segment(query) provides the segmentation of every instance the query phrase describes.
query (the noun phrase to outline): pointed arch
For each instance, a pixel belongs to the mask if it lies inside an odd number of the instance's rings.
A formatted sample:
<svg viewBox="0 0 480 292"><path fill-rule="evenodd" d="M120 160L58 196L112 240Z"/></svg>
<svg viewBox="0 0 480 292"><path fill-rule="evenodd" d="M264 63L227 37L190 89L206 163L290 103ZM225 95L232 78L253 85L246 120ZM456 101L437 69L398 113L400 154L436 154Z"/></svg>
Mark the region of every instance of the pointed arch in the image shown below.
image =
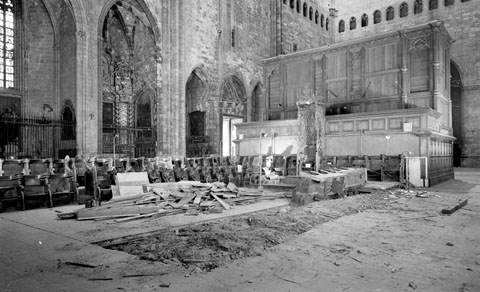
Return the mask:
<svg viewBox="0 0 480 292"><path fill-rule="evenodd" d="M408 16L408 4L406 2L402 2L404 3L401 3L399 8L400 12L400 17L402 18Z"/></svg>
<svg viewBox="0 0 480 292"><path fill-rule="evenodd" d="M418 14L422 13L423 9L423 1L421 0L415 0L414 5L414 14Z"/></svg>
<svg viewBox="0 0 480 292"><path fill-rule="evenodd" d="M361 22L361 27L365 27L368 26L368 16L366 13L362 15Z"/></svg>
<svg viewBox="0 0 480 292"><path fill-rule="evenodd" d="M381 14L380 10L375 10L373 16L374 20L373 21L374 24L380 23L381 21Z"/></svg>
<svg viewBox="0 0 480 292"><path fill-rule="evenodd" d="M357 25L357 22L355 17L351 17L350 22L349 30L350 29L351 30L355 30Z"/></svg>
<svg viewBox="0 0 480 292"><path fill-rule="evenodd" d="M263 95L264 90L262 82L258 82L255 86L253 92L252 91L251 104L251 121L254 122L258 121L262 121L263 119L262 115L265 108L265 101Z"/></svg>
<svg viewBox="0 0 480 292"><path fill-rule="evenodd" d="M394 8L391 6L389 6L386 10L386 20L389 21L394 19Z"/></svg>
<svg viewBox="0 0 480 292"><path fill-rule="evenodd" d="M343 33L345 30L345 22L344 20L340 20L338 26L338 31L339 33Z"/></svg>

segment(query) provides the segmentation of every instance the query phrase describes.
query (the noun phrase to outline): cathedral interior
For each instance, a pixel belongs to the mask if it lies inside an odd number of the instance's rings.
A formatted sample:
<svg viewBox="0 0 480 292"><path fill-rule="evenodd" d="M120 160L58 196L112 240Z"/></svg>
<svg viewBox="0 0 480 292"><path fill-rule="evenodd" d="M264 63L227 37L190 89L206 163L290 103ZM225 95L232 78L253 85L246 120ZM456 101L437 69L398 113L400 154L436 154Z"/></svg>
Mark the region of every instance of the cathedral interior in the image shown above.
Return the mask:
<svg viewBox="0 0 480 292"><path fill-rule="evenodd" d="M207 209L220 218L240 215L241 224L260 229L281 217L285 220L276 227L303 226L294 236L318 227L318 233L286 251L280 248L274 251L280 254L246 266L229 285L227 274L207 274L195 284L193 274L207 271L205 261L189 254L179 263L151 260L150 268L158 269L160 263L174 265L183 282L173 291L321 291L305 285L319 275L338 275L332 272L314 274L306 263L325 252L309 253L330 235L351 244L328 249L334 270L351 268L347 258L365 267L380 249L394 242L401 244L384 253L409 250L411 255L393 259L383 257L377 264L387 271L386 278L413 279L398 290L377 276L385 274L373 269L358 275L357 270L345 272L341 279L352 278L350 291L414 291L450 291L480 291L480 282L468 276L479 272L478 231L468 230L469 222L478 222L478 170L480 161L480 0L0 0L0 226L0 244L7 252L0 253L0 275L9 275L5 291L158 291L155 278L141 282L139 278L168 275L146 272L146 262L111 251L128 249L130 254L146 247L131 234L165 231L175 226L175 237L182 237L188 222L202 222L201 203L211 200ZM303 217L285 203L268 202L273 216L262 221L238 204L233 211L210 190L221 189L224 200L232 202L262 197L270 189L296 187L289 198L284 193L280 199L300 202L320 196L317 176L360 172L362 186L370 182L394 184L404 189L382 193L382 202L405 204L395 209L379 204L387 211L375 213L376 217L359 214L380 202L370 188L364 198L345 198L358 192L360 182L321 179L324 198L329 180L329 194L343 199L331 214L318 207L310 207ZM162 221L131 221L166 216L163 209L147 214L138 212L125 219L122 214L88 217L99 221L67 226L61 215L81 214L53 208L80 205L94 209L113 202L121 187L133 186L133 182L119 183L119 173L148 176L138 193L153 195L179 217ZM188 197L184 189L165 195L147 189L147 185L178 183L191 182ZM446 212L472 212L454 222L453 216L432 217L432 208L447 204L459 204ZM269 287L257 283L253 290L245 289L261 277L250 273L260 268L274 271ZM429 275L420 279L420 262L432 245L446 257L430 255L424 265L440 264L424 271ZM344 291L350 289L333 278L323 291ZM260 238L265 250L287 239L271 239L268 234ZM430 188L447 184L460 193L447 195ZM413 210L423 214L422 224L415 224L417 217L400 217ZM444 272L463 265L455 282ZM238 234L228 236L255 245L251 234L243 237ZM369 237L371 220L381 220L375 234ZM71 267L94 269L88 276L77 270L59 271ZM238 197L242 187L251 187L248 199ZM230 254L231 260L244 257L251 249ZM294 280L282 275L283 267L298 276ZM235 243L217 249L217 253L227 254ZM118 279L105 272L109 268L124 275ZM158 252L158 245L148 245L148 255ZM208 184L200 195L190 188ZM74 278L77 288L67 285L63 279ZM357 249L352 238L366 241ZM318 224L328 217L334 226ZM86 259L104 262L91 266ZM99 290L93 286L101 282L106 284ZM121 246L127 240L135 247ZM244 273L252 278L238 280ZM347 184L356 185L347 192ZM154 283L156 288L141 285ZM125 273L130 267L135 273Z"/></svg>
<svg viewBox="0 0 480 292"><path fill-rule="evenodd" d="M302 119L300 102L310 101L321 105L323 113L320 128L303 129L305 133L319 131L324 145L304 136L304 145L292 145L296 150L288 154L302 154L311 160L311 148L318 148L320 159L329 156L401 154L405 151L428 157L449 156L449 166L480 166L478 100L480 79L478 55L478 19L476 1L415 1L384 4L381 0L353 4L349 1L211 1L207 4L199 1L152 1L140 0L110 1L41 0L23 1L2 1L2 70L0 103L4 133L1 145L1 157L32 158L95 157L169 157L236 156L267 153L245 149L260 132L275 134L277 140L287 144L292 132L287 129ZM364 134L366 141L375 141L374 135L391 135L389 154L382 150L336 149L345 139L355 143ZM421 149L399 148L404 138L418 137L430 132L429 145ZM411 117L415 110L425 109L425 116ZM274 121L285 121L279 130ZM275 155L283 152L279 143ZM413 126L409 135L402 130ZM386 117L384 126L377 117Z"/></svg>

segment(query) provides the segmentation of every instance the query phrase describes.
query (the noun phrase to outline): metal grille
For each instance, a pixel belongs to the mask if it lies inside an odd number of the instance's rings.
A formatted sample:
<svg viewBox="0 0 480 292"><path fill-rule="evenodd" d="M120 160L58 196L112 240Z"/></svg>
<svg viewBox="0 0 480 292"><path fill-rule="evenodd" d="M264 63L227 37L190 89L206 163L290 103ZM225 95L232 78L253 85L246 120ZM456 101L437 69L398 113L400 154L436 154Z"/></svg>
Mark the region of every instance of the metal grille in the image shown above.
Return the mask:
<svg viewBox="0 0 480 292"><path fill-rule="evenodd" d="M0 156L22 158L22 157L39 158L62 158L66 155L72 156L76 156L76 146L75 133L76 123L59 120L44 118L20 118L0 118Z"/></svg>

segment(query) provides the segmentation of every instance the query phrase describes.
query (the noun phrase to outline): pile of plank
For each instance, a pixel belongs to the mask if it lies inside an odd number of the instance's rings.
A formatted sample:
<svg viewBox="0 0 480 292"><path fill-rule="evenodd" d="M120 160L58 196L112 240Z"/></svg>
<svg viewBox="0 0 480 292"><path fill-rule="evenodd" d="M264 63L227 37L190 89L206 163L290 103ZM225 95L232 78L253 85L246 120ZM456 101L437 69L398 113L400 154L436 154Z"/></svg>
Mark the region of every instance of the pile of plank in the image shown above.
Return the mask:
<svg viewBox="0 0 480 292"><path fill-rule="evenodd" d="M107 202L103 202L101 206L80 209L71 214L58 214L58 218L75 218L80 221L85 220L108 220L112 219L116 222L124 222L144 218L154 218L185 213L185 215L197 215L201 213L220 213L231 208L236 205L248 204L256 202L260 200L271 200L283 197L283 193L264 192L254 189L240 189L230 182L227 186L222 182L204 183L185 181L170 183L149 184L147 187L148 192L136 194L131 194L127 196L116 196L111 200Z"/></svg>

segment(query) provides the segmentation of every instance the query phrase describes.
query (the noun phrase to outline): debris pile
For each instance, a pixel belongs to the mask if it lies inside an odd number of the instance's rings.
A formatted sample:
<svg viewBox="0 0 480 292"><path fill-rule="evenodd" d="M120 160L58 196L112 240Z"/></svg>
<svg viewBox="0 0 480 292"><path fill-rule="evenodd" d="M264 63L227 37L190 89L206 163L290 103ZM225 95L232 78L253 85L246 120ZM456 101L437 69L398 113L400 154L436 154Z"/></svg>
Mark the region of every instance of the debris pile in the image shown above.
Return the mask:
<svg viewBox="0 0 480 292"><path fill-rule="evenodd" d="M66 219L75 218L80 221L85 220L113 220L118 223L145 218L155 218L170 215L180 214L191 215L197 215L201 213L221 213L225 210L229 210L236 205L243 205L253 203L262 200L274 200L285 196L283 192L276 192L262 191L254 189L239 188L232 183L226 184L221 182L205 183L186 181L180 181L182 182L150 184L144 188L147 192L134 194L130 194L126 196L117 196L99 206L88 208L84 208L71 213L61 213L56 216L61 219Z"/></svg>

